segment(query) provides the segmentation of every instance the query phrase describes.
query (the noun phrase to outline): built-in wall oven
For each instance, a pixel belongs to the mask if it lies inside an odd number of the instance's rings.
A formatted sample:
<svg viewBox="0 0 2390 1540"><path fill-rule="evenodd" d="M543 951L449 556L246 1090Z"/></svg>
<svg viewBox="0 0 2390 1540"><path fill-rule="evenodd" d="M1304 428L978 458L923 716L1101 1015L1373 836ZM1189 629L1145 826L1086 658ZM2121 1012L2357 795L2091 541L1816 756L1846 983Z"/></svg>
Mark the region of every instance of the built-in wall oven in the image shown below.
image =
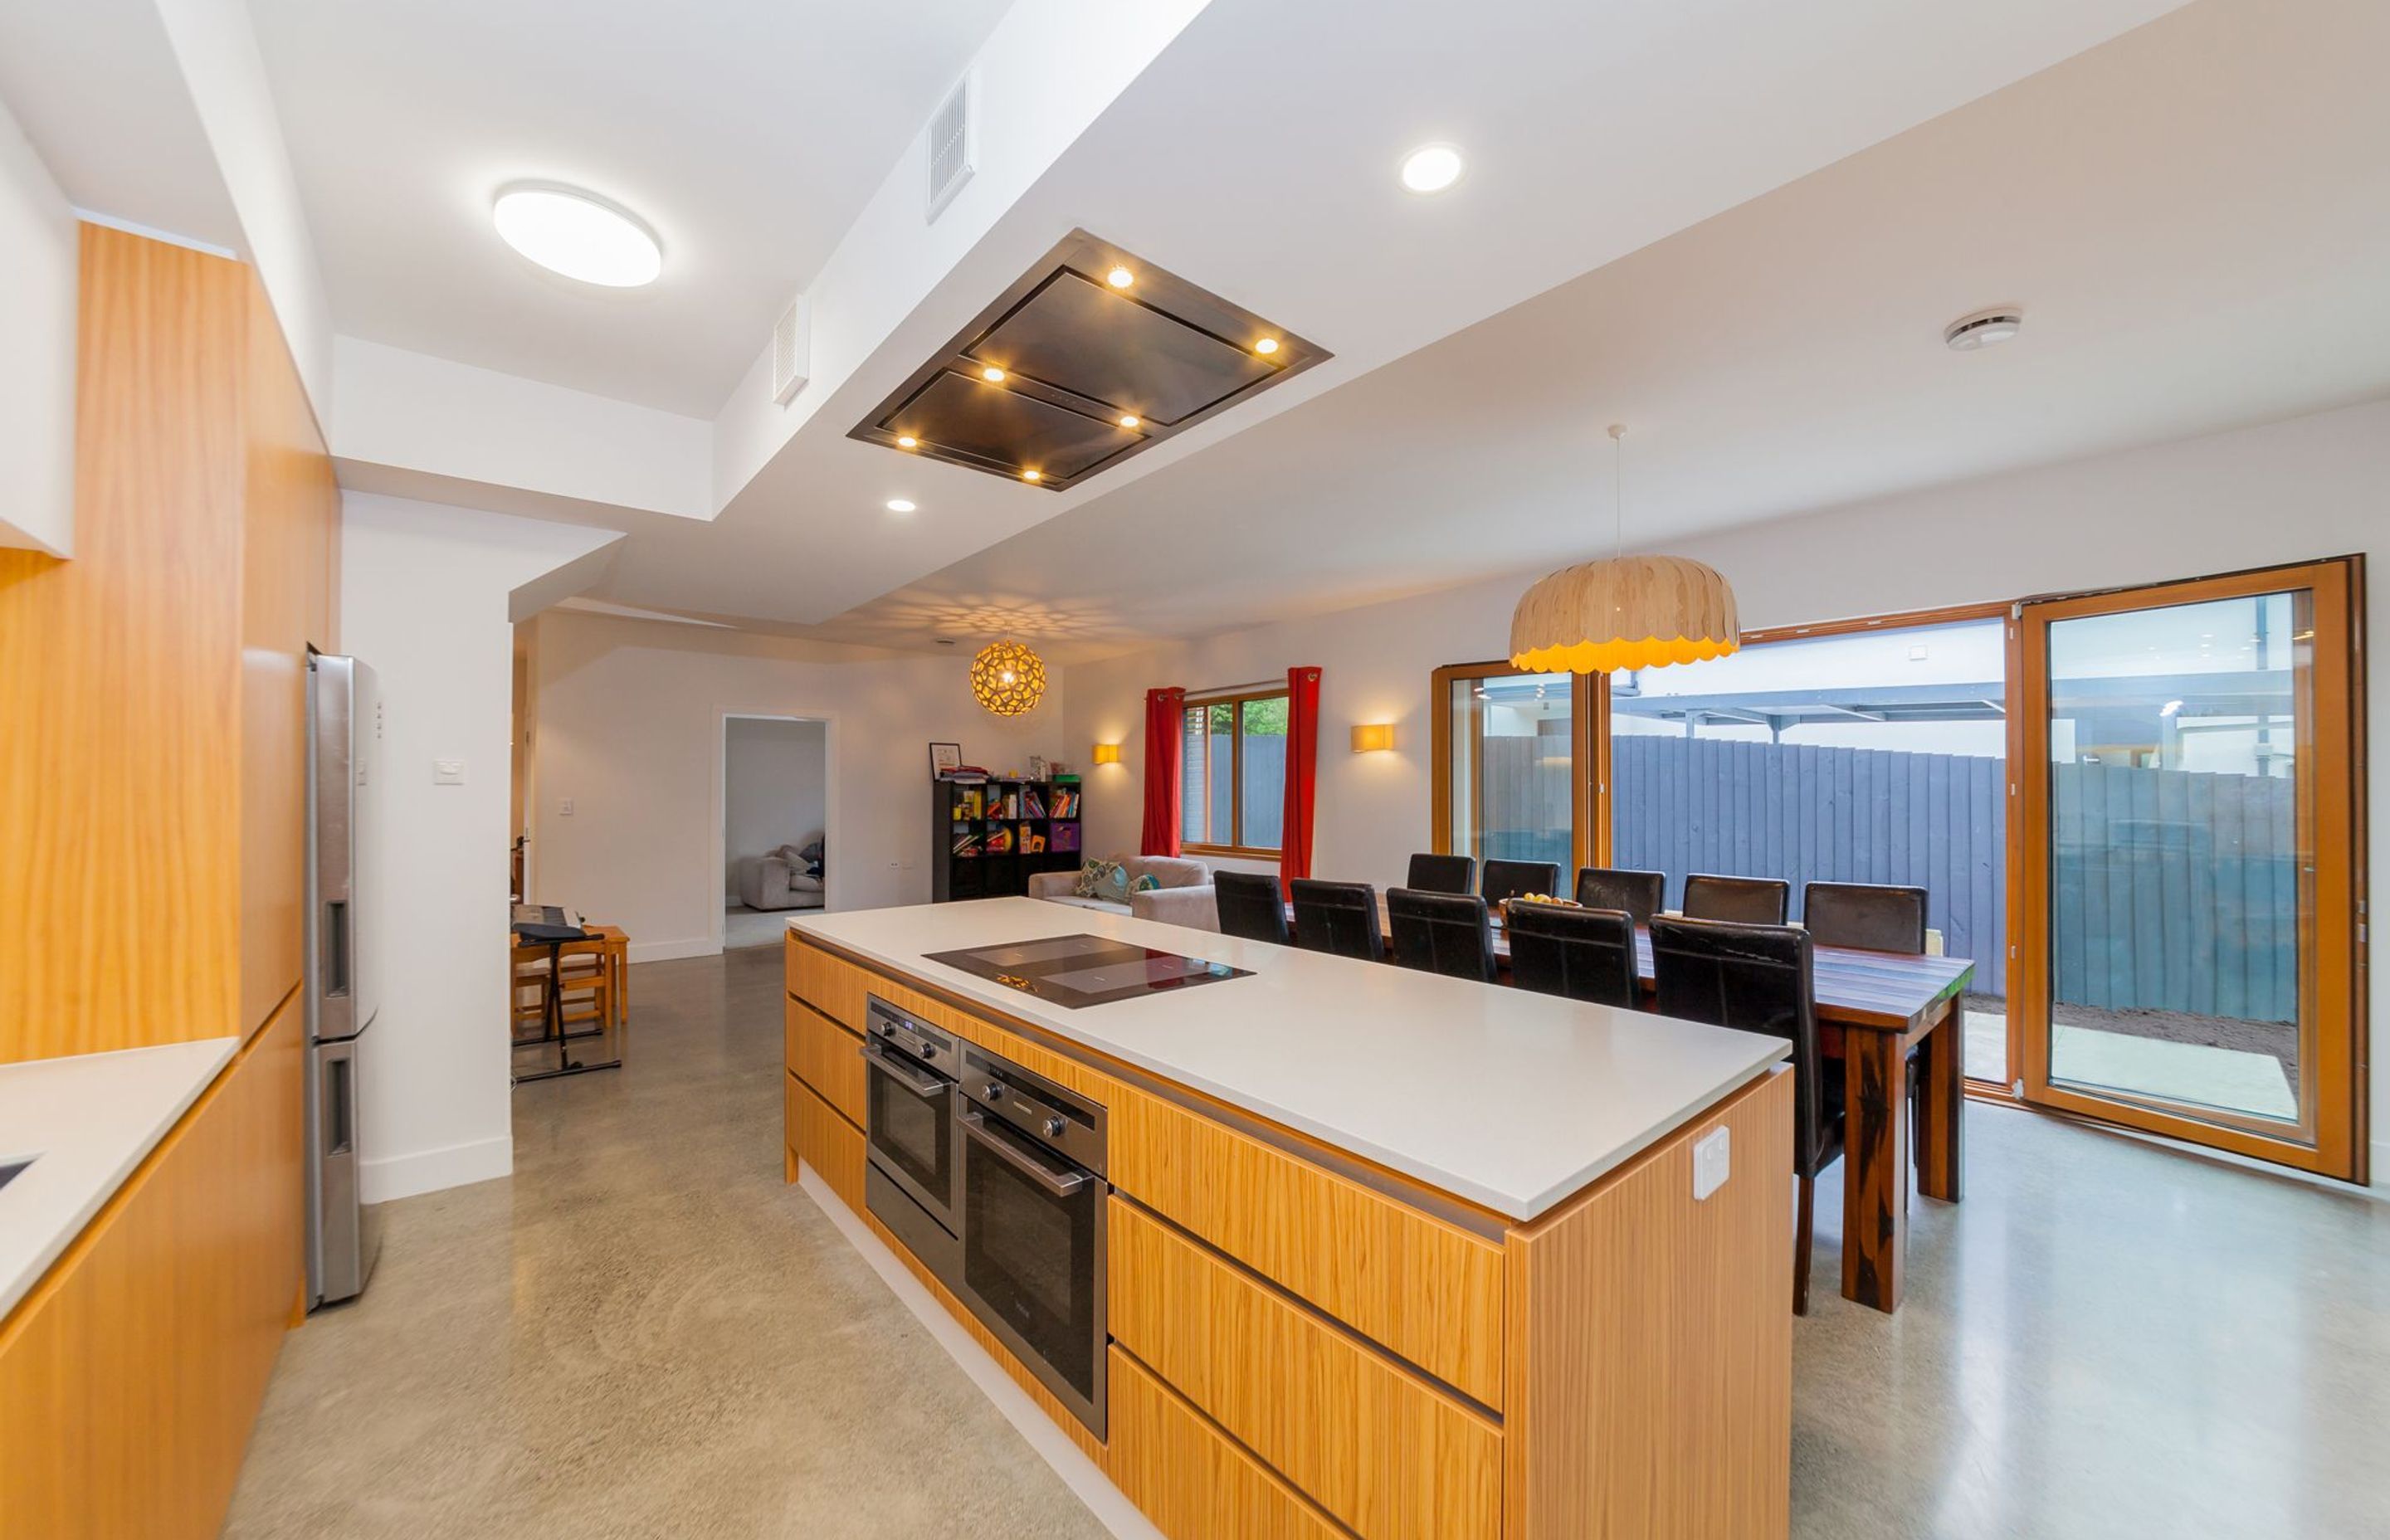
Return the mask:
<svg viewBox="0 0 2390 1540"><path fill-rule="evenodd" d="M873 996L867 1006L867 1208L1100 1439L1106 1432L1105 1110L1099 1105Z"/></svg>
<svg viewBox="0 0 2390 1540"><path fill-rule="evenodd" d="M1105 1356L1106 1128L1103 1107L967 1043L957 1114L963 1212L961 1293L979 1316L1099 1438L1106 1436Z"/></svg>
<svg viewBox="0 0 2390 1540"><path fill-rule="evenodd" d="M962 1063L956 1038L873 995L867 1003L866 1037L859 1050L866 1061L867 1208L943 1280L958 1269L960 1228L955 1091Z"/></svg>

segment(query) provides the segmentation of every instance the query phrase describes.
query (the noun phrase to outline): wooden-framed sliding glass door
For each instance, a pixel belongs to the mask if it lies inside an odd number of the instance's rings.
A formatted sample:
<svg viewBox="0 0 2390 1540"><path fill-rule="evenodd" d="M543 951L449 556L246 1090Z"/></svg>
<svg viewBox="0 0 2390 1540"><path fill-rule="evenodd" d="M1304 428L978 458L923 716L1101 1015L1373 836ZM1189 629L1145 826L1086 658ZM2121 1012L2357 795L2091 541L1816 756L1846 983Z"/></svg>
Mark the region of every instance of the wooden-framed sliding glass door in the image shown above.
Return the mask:
<svg viewBox="0 0 2390 1540"><path fill-rule="evenodd" d="M2364 1179L2363 989L2358 939L2362 882L2360 562L2348 558L2018 606L2011 761L2016 768L2011 990L2024 1099L2347 1180Z"/></svg>

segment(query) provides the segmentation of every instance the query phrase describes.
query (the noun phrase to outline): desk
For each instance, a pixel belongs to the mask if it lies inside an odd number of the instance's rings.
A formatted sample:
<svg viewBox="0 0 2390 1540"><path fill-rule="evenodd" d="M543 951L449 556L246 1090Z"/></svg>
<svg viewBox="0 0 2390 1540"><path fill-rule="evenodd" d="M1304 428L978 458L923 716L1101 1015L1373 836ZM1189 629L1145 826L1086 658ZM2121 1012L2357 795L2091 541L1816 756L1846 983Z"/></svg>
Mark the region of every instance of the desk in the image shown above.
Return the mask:
<svg viewBox="0 0 2390 1540"><path fill-rule="evenodd" d="M1955 1204L1962 1200L1963 1039L1957 1001L1973 976L1970 959L1814 947L1813 997L1820 1026L1840 1028L1845 1097L1844 1205L1842 1291L1844 1297L1889 1313L1899 1304L1905 1277L1910 1107L1905 1064L1915 1054L1921 1082L1917 1106L1917 1187L1927 1197ZM1649 931L1638 930L1638 972L1647 993L1655 986ZM1497 920L1494 939L1497 961L1508 968L1509 942Z"/></svg>

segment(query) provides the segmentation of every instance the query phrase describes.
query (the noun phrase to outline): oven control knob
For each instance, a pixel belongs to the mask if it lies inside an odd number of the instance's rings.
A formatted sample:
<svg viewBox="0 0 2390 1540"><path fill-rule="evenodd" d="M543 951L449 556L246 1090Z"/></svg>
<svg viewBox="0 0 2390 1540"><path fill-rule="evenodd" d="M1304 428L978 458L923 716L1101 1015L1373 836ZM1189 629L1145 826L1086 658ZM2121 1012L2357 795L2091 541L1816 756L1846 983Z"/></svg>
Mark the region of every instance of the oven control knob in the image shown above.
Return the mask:
<svg viewBox="0 0 2390 1540"><path fill-rule="evenodd" d="M991 1103L1001 1100L1004 1095L1005 1087L999 1083L988 1083L983 1089L983 1098Z"/></svg>
<svg viewBox="0 0 2390 1540"><path fill-rule="evenodd" d="M1060 1138L1065 1131L1065 1121L1058 1116L1047 1118L1043 1125L1043 1132L1047 1138Z"/></svg>

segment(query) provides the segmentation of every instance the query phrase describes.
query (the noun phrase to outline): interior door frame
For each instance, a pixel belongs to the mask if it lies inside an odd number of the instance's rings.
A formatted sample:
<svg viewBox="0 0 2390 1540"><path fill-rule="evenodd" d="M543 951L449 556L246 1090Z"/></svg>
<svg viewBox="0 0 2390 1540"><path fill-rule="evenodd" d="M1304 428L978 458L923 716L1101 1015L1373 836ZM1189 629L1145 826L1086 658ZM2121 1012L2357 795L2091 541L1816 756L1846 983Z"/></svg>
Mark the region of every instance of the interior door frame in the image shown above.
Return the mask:
<svg viewBox="0 0 2390 1540"><path fill-rule="evenodd" d="M2024 1102L2358 1183L2368 1180L2367 977L2360 936L2365 881L2363 559L2351 556L2258 569L2213 577L2023 600L2014 607L2011 699L2011 816L2010 1021L2012 1072ZM2311 649L2312 706L2296 728L2294 761L2303 824L2315 861L2299 884L2300 1137L2284 1138L2280 1122L2216 1111L2195 1116L2160 1099L2120 1093L2095 1095L2050 1081L2050 825L2049 630L2058 621L2294 591L2312 592L2316 647Z"/></svg>

